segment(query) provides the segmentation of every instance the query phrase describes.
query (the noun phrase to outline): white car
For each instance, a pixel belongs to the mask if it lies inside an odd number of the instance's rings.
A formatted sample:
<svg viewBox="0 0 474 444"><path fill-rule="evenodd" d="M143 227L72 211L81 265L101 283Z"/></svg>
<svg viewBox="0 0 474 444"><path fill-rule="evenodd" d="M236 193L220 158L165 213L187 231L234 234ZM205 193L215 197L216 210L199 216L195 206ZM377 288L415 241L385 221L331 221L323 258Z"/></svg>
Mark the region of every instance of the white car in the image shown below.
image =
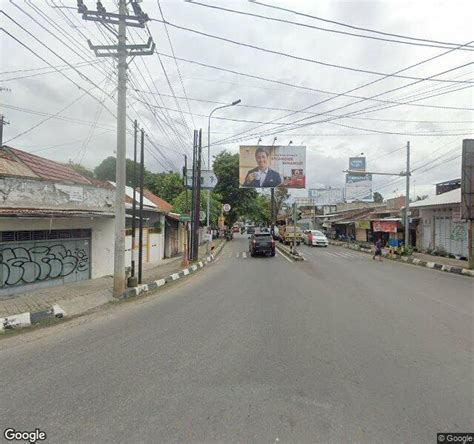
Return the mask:
<svg viewBox="0 0 474 444"><path fill-rule="evenodd" d="M328 245L328 240L324 233L318 230L305 230L303 236L304 243L309 246L318 246L327 247Z"/></svg>

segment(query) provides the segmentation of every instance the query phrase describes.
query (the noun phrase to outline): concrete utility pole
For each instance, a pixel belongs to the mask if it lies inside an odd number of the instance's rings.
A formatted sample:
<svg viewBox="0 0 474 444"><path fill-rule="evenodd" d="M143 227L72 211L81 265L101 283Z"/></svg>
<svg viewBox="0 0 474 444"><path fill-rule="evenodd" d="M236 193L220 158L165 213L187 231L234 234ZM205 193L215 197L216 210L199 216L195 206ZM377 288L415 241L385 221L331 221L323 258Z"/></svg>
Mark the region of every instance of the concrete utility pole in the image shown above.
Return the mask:
<svg viewBox="0 0 474 444"><path fill-rule="evenodd" d="M410 178L410 143L408 140L407 147L406 170L399 173L375 172L363 172L355 170L344 170L343 172L351 174L363 174L378 175L393 176L406 177L406 185L405 208L404 220L405 230L404 234L405 240L405 247L409 246L409 210Z"/></svg>
<svg viewBox="0 0 474 444"><path fill-rule="evenodd" d="M409 194L410 196L410 143L408 140L407 145L407 153L406 168L406 185L405 208L405 248L408 248L410 244L410 234L409 225L410 213L409 209L410 199Z"/></svg>
<svg viewBox="0 0 474 444"><path fill-rule="evenodd" d="M8 124L10 123L4 120L4 115L0 115L0 147L4 146L3 145L3 126Z"/></svg>
<svg viewBox="0 0 474 444"><path fill-rule="evenodd" d="M137 165L136 167L137 159L137 134L138 128L137 119L134 122L134 155L133 178L133 192L132 215L132 227L131 250L131 275L129 279L129 286L136 286L137 282L135 276L135 250L136 246L135 244L136 232L136 205L137 171Z"/></svg>
<svg viewBox="0 0 474 444"><path fill-rule="evenodd" d="M125 289L125 211L126 153L126 120L127 56L152 55L156 46L150 37L146 44L132 45L127 45L126 30L128 26L144 28L149 17L144 13L136 0L129 1L135 15L128 15L127 0L119 0L119 14L108 13L100 1L97 2L97 11L89 11L83 0L77 0L78 10L84 20L99 22L118 39L118 45L94 45L88 40L89 47L95 52L96 57L117 57L118 66L117 130L116 169L115 218L114 272L113 292L115 297L120 297ZM118 25L118 33L114 27L109 25Z"/></svg>
<svg viewBox="0 0 474 444"><path fill-rule="evenodd" d="M210 153L211 137L211 118L213 113L218 110L229 107L237 105L242 101L239 99L227 105L217 107L212 110L209 115L208 122L208 143L207 152L208 156L207 157L207 167L210 172L211 169L211 157ZM210 195L211 191L209 188L207 191L207 229L206 227L207 234L210 234ZM209 239L207 243L207 253L210 254L211 239Z"/></svg>

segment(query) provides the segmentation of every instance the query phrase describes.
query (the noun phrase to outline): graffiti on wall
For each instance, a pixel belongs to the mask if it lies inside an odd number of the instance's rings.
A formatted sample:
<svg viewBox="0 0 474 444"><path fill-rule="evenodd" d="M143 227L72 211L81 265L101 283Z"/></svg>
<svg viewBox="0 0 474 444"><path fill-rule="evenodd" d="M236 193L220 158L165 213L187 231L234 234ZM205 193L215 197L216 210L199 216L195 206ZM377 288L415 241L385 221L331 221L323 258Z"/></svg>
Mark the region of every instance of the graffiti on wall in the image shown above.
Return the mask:
<svg viewBox="0 0 474 444"><path fill-rule="evenodd" d="M464 224L454 224L454 225L451 231L450 238L451 240L456 241L466 241L467 239L467 232L466 225Z"/></svg>
<svg viewBox="0 0 474 444"><path fill-rule="evenodd" d="M62 244L53 244L55 245L42 246L34 245L30 247L24 246L14 246L0 249L0 287L20 285L57 278L64 278L74 273L88 273L89 267L89 257L86 248L68 248Z"/></svg>

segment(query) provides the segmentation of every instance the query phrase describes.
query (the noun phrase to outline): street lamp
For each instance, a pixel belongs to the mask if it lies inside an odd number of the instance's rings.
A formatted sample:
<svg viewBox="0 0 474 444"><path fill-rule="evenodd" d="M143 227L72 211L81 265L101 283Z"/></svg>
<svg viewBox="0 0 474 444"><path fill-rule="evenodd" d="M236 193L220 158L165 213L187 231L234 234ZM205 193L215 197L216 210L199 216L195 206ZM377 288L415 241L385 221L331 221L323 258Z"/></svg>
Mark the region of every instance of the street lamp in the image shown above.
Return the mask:
<svg viewBox="0 0 474 444"><path fill-rule="evenodd" d="M241 98L229 104L217 107L212 110L209 115L208 122L208 169L210 170L211 165L210 146L210 134L211 118L213 113L218 110L229 107L237 105L241 102ZM207 233L210 234L210 189L208 189L207 194ZM208 240L207 247L208 254L210 250L210 240Z"/></svg>

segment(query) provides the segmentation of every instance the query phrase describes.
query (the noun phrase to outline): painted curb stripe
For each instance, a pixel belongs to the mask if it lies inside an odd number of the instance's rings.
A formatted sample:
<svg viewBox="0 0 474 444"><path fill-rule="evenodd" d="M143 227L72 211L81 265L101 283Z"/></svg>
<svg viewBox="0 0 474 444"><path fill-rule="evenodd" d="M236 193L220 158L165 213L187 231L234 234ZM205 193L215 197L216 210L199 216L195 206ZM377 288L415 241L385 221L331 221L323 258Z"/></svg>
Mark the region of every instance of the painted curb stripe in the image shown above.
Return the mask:
<svg viewBox="0 0 474 444"><path fill-rule="evenodd" d="M127 299L163 286L167 283L179 279L179 275L180 273L185 276L205 266L207 262L213 261L217 255L223 248L225 244L223 242L215 252L206 258L204 264L201 260L198 264L193 264L190 268L185 269L178 273L174 273L166 278L159 279L148 284L144 284L137 287L129 288L125 290L120 299ZM42 319L59 315L66 315L63 309L56 304L49 310L45 310L33 313L27 312L0 318L0 332L5 329L4 324L8 324L14 327L21 326L27 326Z"/></svg>
<svg viewBox="0 0 474 444"><path fill-rule="evenodd" d="M386 256L388 259L406 262L412 264L418 265L427 268L463 275L467 276L474 277L474 270L446 265L433 262L429 262L416 258L412 258L405 256L399 256L397 255L393 257ZM336 246L340 246L344 248L354 248L350 246L341 243L331 242L330 241L330 245ZM371 255L373 251L363 248L362 248L358 251L370 253Z"/></svg>
<svg viewBox="0 0 474 444"><path fill-rule="evenodd" d="M155 281L149 284L148 285L149 290L153 290L157 288L158 288L157 281Z"/></svg>
<svg viewBox="0 0 474 444"><path fill-rule="evenodd" d="M42 311L37 312L33 313L30 313L30 319L31 323L34 323L39 321L50 317L54 317L54 315L52 312L52 310L44 310Z"/></svg>

